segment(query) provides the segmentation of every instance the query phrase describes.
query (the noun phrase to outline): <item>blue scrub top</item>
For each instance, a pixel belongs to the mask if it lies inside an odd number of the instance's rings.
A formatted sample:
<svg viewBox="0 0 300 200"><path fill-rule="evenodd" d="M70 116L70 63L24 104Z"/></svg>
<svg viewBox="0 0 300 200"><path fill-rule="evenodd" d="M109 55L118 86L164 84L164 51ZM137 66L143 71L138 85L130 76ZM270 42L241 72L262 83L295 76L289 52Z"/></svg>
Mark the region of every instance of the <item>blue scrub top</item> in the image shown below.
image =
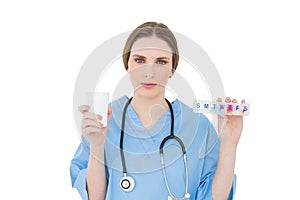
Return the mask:
<svg viewBox="0 0 300 200"><path fill-rule="evenodd" d="M125 96L110 103L113 110L106 141L105 150L105 156L106 174L108 183L107 190L106 199L111 200L120 199L124 200L147 199L152 200L167 199L169 194L164 179L160 160L159 147L163 139L170 134L171 116L170 109L166 112L149 131L146 130L140 120L133 108L129 105L126 115L125 132L123 146L127 169L127 175L135 178L135 188L130 192L124 192L120 187L120 181L123 176L119 144L120 140L121 120L123 109L129 98ZM193 109L176 99L172 104L174 115L174 134L182 140L186 148L189 177L189 186L190 200L212 200L212 183L217 164L219 151L219 139L213 126L205 115L193 112ZM164 152L167 179L172 194L176 197L182 197L185 192L185 171L181 148L179 144L174 140L170 140L165 143ZM89 143L83 138L71 162L70 171L72 186L77 189L83 199L87 200L86 181L86 172L89 156ZM228 199L233 199L235 188L236 177L235 176L231 191Z"/></svg>

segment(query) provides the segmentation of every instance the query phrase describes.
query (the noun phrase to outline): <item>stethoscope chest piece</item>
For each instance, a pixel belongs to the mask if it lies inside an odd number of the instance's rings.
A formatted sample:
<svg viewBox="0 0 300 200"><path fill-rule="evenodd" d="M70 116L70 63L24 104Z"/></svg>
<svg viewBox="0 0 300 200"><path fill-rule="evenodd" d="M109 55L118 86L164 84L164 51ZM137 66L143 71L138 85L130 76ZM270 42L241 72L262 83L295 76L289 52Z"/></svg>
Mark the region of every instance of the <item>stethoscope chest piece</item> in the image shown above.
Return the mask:
<svg viewBox="0 0 300 200"><path fill-rule="evenodd" d="M166 137L163 140L160 145L159 152L160 152L162 169L166 186L169 194L168 199L169 200L179 200L188 199L190 198L190 194L188 192L188 175L188 168L187 163L186 150L183 141L178 137L174 135L174 115L171 103L166 99L166 103L167 102L170 109L171 115L171 123L170 134ZM174 139L175 140L180 144L182 151L184 160L185 170L186 183L185 186L185 193L183 197L175 197L172 193L169 186L166 174L166 172L163 154L164 148L165 143L170 139ZM120 186L123 191L128 192L132 191L133 190L135 186L135 182L133 178L129 176L126 175L127 172L125 158L123 148L124 131L125 125L125 116L127 108L131 102L132 98L130 98L126 104L123 111L122 118L122 124L120 138L120 151L123 170L123 176L121 180L120 181Z"/></svg>
<svg viewBox="0 0 300 200"><path fill-rule="evenodd" d="M120 181L120 186L123 191L128 192L132 191L134 189L135 183L134 179L132 177L124 175L122 179Z"/></svg>

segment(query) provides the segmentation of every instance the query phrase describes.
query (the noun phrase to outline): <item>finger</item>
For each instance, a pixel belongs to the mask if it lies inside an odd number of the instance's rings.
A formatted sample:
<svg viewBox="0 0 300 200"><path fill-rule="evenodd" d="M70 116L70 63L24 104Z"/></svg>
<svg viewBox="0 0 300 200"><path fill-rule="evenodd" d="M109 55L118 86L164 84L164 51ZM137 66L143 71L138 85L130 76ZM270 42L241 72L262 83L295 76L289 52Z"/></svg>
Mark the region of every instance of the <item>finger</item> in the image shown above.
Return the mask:
<svg viewBox="0 0 300 200"><path fill-rule="evenodd" d="M102 120L102 116L91 112L87 112L83 113L83 119L89 119L98 120Z"/></svg>
<svg viewBox="0 0 300 200"><path fill-rule="evenodd" d="M217 99L217 102L222 102L222 100L219 96Z"/></svg>
<svg viewBox="0 0 300 200"><path fill-rule="evenodd" d="M86 137L88 134L95 133L101 133L101 129L97 127L87 127L83 129L82 130L83 133Z"/></svg>
<svg viewBox="0 0 300 200"><path fill-rule="evenodd" d="M224 126L227 119L227 116L225 115L218 115L218 133L221 134L222 132L222 130Z"/></svg>
<svg viewBox="0 0 300 200"><path fill-rule="evenodd" d="M90 108L90 106L86 105L80 105L78 108L78 109L83 115L84 112L88 112Z"/></svg>
<svg viewBox="0 0 300 200"><path fill-rule="evenodd" d="M218 116L218 120L224 120L226 117L226 115L220 114Z"/></svg>
<svg viewBox="0 0 300 200"><path fill-rule="evenodd" d="M226 103L230 103L231 102L231 98L230 97L226 97L225 101Z"/></svg>
<svg viewBox="0 0 300 200"><path fill-rule="evenodd" d="M99 122L95 120L88 119L84 119L82 122L82 128L86 128L90 126L92 127L96 127L100 128L104 127L102 126L104 125Z"/></svg>
<svg viewBox="0 0 300 200"><path fill-rule="evenodd" d="M108 107L108 111L107 122L107 126L106 126L107 128L110 122L110 120L112 113L112 108L110 107ZM107 133L107 132L106 131L106 133Z"/></svg>
<svg viewBox="0 0 300 200"><path fill-rule="evenodd" d="M108 107L108 115L111 115L112 113L112 107Z"/></svg>
<svg viewBox="0 0 300 200"><path fill-rule="evenodd" d="M237 100L236 99L232 99L233 104L234 103L237 103Z"/></svg>
<svg viewBox="0 0 300 200"><path fill-rule="evenodd" d="M241 103L245 103L245 102L244 98L241 102Z"/></svg>

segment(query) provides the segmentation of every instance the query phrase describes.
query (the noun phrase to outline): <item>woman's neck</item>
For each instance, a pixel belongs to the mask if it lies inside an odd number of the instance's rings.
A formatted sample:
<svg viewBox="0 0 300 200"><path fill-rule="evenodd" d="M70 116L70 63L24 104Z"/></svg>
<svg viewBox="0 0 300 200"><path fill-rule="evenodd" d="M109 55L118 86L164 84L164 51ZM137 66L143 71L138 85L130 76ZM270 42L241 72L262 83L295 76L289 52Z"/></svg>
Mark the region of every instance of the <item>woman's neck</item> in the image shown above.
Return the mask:
<svg viewBox="0 0 300 200"><path fill-rule="evenodd" d="M163 94L160 96L149 98L141 96L135 94L131 102L131 105L137 114L145 128L145 129L150 130L151 128L156 122L168 109L169 108Z"/></svg>

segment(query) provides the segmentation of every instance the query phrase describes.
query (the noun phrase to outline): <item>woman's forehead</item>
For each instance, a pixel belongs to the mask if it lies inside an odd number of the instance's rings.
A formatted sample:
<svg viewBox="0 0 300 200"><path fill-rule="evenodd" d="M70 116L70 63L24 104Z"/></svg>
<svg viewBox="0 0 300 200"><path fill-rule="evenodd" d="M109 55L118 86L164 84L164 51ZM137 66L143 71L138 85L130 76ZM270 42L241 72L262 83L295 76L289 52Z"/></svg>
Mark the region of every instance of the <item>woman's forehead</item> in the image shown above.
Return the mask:
<svg viewBox="0 0 300 200"><path fill-rule="evenodd" d="M152 51L158 51L172 54L172 51L168 43L161 39L156 37L144 37L146 38L141 38L135 41L133 45L132 44L131 52Z"/></svg>

